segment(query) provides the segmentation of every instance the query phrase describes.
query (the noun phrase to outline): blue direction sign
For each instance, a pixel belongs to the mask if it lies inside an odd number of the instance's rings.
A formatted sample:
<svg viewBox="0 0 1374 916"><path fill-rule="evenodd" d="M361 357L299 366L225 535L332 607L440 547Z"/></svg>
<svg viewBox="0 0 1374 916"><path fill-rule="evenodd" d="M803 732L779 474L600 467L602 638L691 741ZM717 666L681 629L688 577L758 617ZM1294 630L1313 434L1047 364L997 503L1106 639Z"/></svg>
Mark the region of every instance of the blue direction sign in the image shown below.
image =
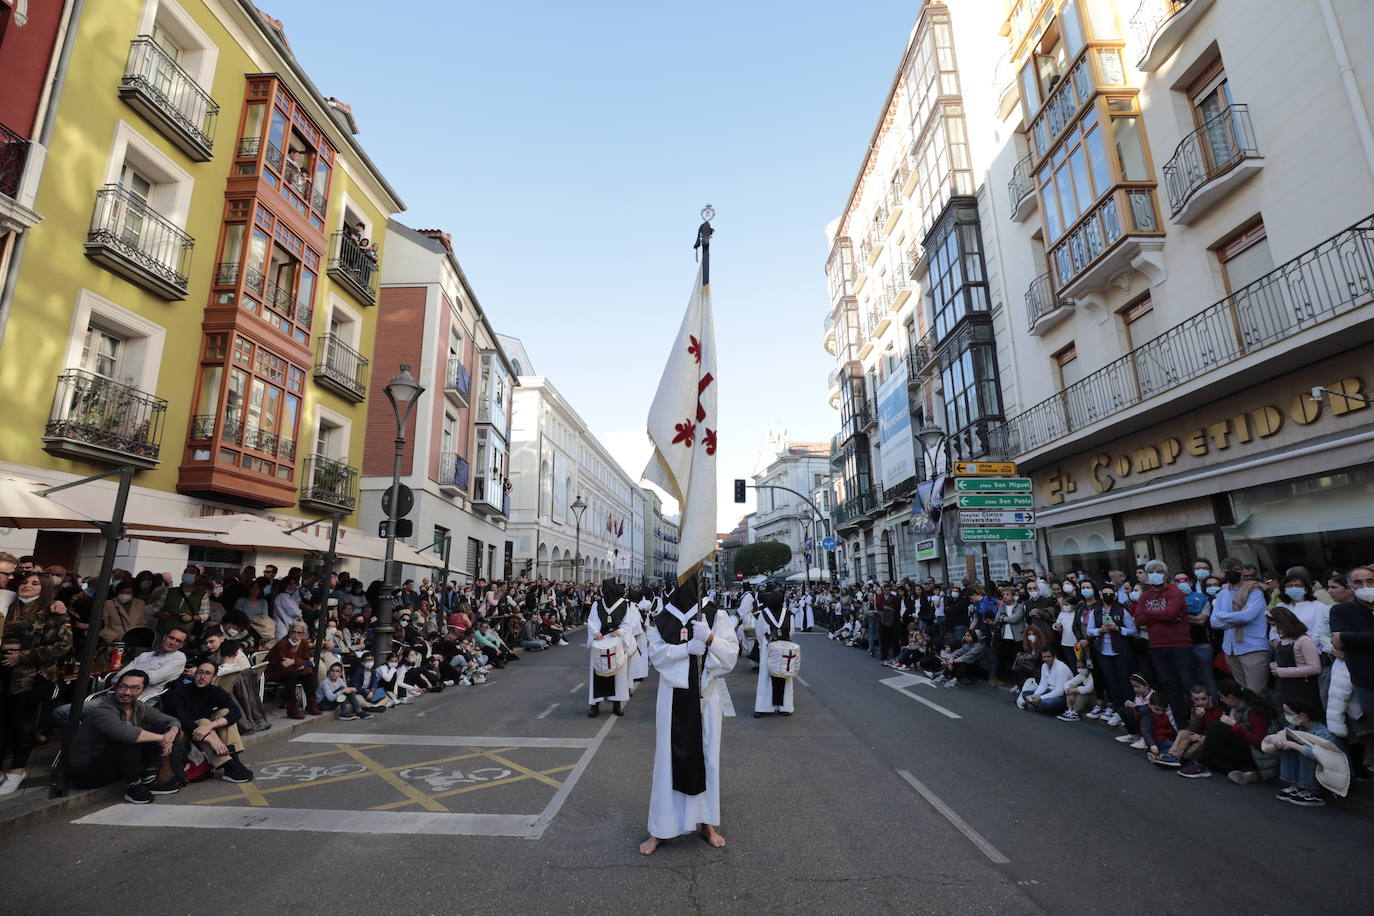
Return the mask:
<svg viewBox="0 0 1374 916"><path fill-rule="evenodd" d="M833 537L826 537L822 539L821 544L822 548L827 551L833 551L837 545L837 540Z"/></svg>

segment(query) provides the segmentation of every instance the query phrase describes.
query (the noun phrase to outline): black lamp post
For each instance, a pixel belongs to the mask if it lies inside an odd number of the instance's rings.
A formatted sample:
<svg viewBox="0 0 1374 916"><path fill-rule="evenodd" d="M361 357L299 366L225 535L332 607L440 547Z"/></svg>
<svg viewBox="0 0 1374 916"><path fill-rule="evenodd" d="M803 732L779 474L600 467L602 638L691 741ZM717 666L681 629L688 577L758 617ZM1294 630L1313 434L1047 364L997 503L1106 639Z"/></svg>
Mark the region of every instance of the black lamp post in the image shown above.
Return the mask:
<svg viewBox="0 0 1374 916"><path fill-rule="evenodd" d="M575 519L575 583L581 584L580 529L582 516L588 507L578 494L571 506Z"/></svg>
<svg viewBox="0 0 1374 916"><path fill-rule="evenodd" d="M405 429L418 398L426 390L411 373L410 364L400 364L400 373L385 386L384 391L391 405L396 422L396 435L394 441L393 477L390 493L386 547L383 577L386 589L378 608L378 623L374 630L373 655L384 660L391 647L392 617L396 591L400 585L399 567L395 560L396 531L400 513L400 480L403 451L406 440Z"/></svg>

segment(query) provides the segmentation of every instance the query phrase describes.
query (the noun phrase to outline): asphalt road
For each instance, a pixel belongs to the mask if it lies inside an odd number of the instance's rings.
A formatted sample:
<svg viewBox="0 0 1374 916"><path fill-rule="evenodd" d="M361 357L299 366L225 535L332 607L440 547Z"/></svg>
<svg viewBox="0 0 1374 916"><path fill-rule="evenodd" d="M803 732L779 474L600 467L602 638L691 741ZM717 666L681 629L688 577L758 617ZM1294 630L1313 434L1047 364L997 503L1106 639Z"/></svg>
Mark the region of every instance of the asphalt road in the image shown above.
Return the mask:
<svg viewBox="0 0 1374 916"><path fill-rule="evenodd" d="M723 851L686 836L641 857L653 750L653 674L620 719L585 716L586 651L574 645L531 656L476 688L453 689L365 722L322 721L306 732L255 745L245 756L259 777L247 790L222 782L200 783L146 807L103 803L1 834L2 913L360 912L536 914L733 912L1192 913L1199 909L1256 914L1330 905L1367 912L1368 892L1348 871L1374 843L1374 821L1348 809L1299 809L1273 800L1274 788L1179 778L1151 767L1093 723L1069 724L1018 712L1005 691L883 685L897 675L857 651L808 634L793 717L752 719L753 672L745 661L727 681L738 717L726 718L723 749Z"/></svg>

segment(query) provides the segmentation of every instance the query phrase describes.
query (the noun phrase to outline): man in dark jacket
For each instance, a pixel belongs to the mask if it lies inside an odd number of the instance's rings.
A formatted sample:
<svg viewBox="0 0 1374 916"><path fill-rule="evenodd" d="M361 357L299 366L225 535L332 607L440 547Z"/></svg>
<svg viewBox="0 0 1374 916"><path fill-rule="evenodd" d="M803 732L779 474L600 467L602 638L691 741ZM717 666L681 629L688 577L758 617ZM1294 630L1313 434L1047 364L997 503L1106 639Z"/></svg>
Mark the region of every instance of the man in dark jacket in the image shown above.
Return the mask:
<svg viewBox="0 0 1374 916"><path fill-rule="evenodd" d="M152 802L154 794L170 794L180 789L178 784L158 782L157 775L163 758L172 755L180 737L180 729L176 720L149 704L137 702L149 683L147 675L140 670L130 669L121 673L112 692L89 703L84 707L68 761L68 774L72 784L80 788L99 788L118 781L127 783L123 800L137 805Z"/></svg>
<svg viewBox="0 0 1374 916"><path fill-rule="evenodd" d="M218 669L214 662L201 658L195 665L192 682L170 691L163 701L164 711L179 721L189 744L193 744L203 753L213 769L218 769L220 778L227 782L242 783L250 781L254 775L237 759L244 746L236 725L242 715L237 703L227 691L213 683ZM182 744L182 753L173 761L173 771L179 779L184 778L184 765L188 744Z"/></svg>
<svg viewBox="0 0 1374 916"><path fill-rule="evenodd" d="M1356 600L1332 606L1330 613L1331 642L1334 648L1342 653L1350 673L1356 696L1367 718L1374 717L1374 570L1369 567L1356 567L1348 573L1348 583Z"/></svg>

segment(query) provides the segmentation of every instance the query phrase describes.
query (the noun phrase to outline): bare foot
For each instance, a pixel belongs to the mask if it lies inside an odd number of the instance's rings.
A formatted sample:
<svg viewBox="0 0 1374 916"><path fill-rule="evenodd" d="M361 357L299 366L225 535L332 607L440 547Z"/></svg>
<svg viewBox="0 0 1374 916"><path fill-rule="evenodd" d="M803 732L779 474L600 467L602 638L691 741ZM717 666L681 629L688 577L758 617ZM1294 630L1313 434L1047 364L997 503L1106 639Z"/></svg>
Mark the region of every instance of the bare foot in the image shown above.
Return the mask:
<svg viewBox="0 0 1374 916"><path fill-rule="evenodd" d="M653 854L660 844L660 840L655 837L651 836L639 846L639 852L646 856Z"/></svg>
<svg viewBox="0 0 1374 916"><path fill-rule="evenodd" d="M726 844L725 838L716 830L714 826L707 824L701 824L699 830L700 835L714 848L723 848Z"/></svg>

